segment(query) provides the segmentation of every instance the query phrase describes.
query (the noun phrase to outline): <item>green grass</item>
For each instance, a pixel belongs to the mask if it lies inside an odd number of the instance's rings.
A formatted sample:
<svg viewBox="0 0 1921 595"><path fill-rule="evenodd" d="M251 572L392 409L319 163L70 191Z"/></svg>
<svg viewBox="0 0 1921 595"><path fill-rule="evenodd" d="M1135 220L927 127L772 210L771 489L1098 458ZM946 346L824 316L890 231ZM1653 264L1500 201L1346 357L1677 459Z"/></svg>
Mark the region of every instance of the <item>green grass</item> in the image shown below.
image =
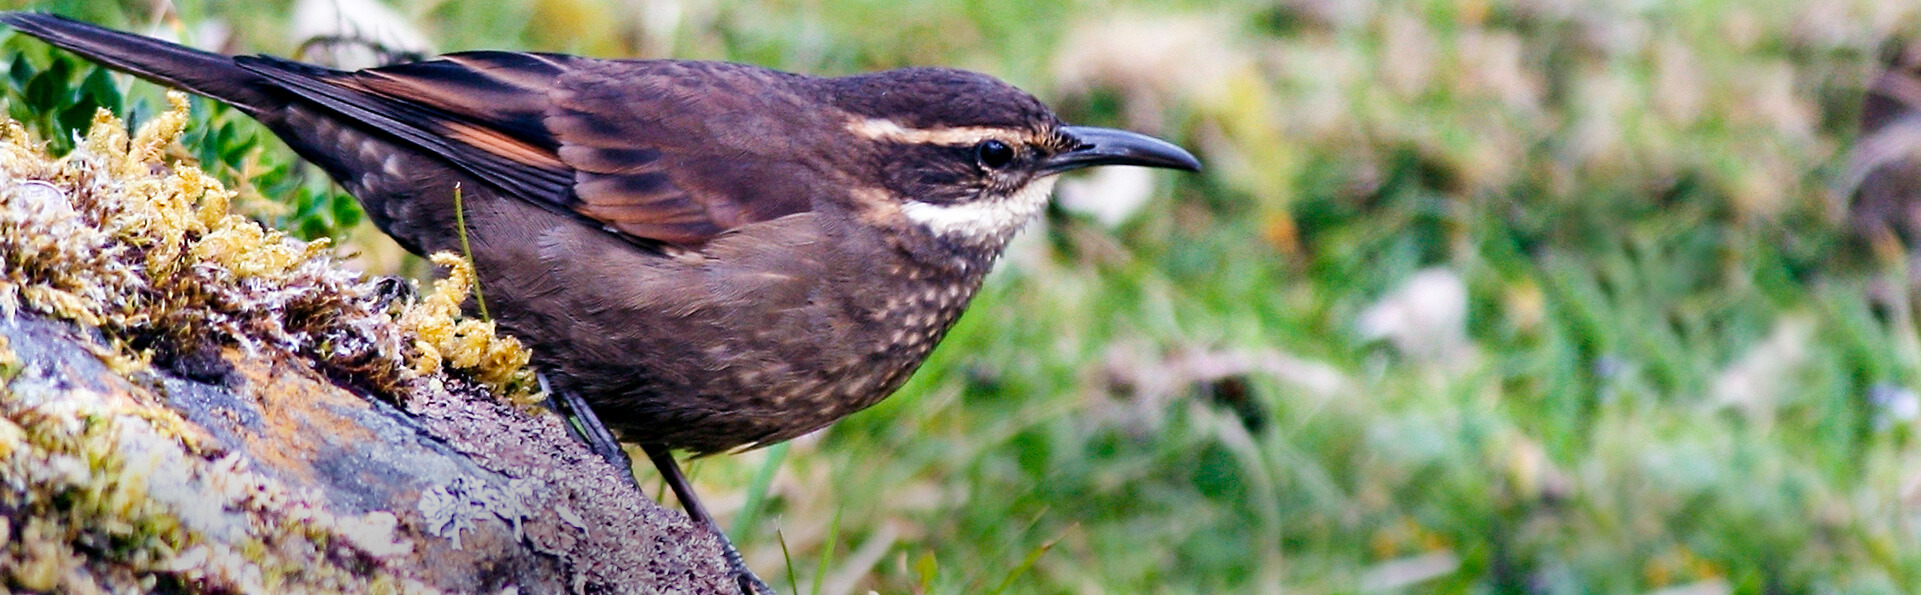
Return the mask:
<svg viewBox="0 0 1921 595"><path fill-rule="evenodd" d="M932 360L898 396L781 452L770 476L766 452L700 461L697 480L757 569L799 568L799 592L853 588L895 592L1349 592L1410 579L1413 592L1633 592L1719 581L1735 592L1913 592L1921 589L1921 460L1913 425L1877 400L1921 382L1921 340L1904 271L1878 260L1842 229L1829 203L1876 54L1892 35L1921 32L1921 12L1910 1L1610 3L1384 1L1370 10L1311 10L1320 3L1034 3L1012 0L688 5L675 22L642 19L651 3L531 0L512 3L413 3L402 7L448 49L505 47L737 60L828 75L919 63L983 69L1037 92L1075 122L1143 128L1200 150L1207 173L1157 177L1159 197L1118 230L1055 212L1032 257L996 276ZM1353 330L1367 305L1429 266L1457 273L1469 292L1465 345L1438 361L1402 354ZM280 53L295 43L273 37L279 6L242 16L190 1L189 16L238 19L249 45ZM145 11L51 4L105 20Z"/></svg>

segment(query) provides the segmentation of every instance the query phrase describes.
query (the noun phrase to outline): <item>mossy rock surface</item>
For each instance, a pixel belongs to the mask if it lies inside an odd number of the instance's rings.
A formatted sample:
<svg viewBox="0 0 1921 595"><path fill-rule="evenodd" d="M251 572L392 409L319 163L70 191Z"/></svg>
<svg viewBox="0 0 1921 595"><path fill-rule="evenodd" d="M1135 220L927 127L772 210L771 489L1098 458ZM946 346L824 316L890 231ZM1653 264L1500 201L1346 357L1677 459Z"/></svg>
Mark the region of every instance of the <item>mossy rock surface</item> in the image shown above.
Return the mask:
<svg viewBox="0 0 1921 595"><path fill-rule="evenodd" d="M449 258L455 273L418 301L384 296L369 279L341 268L324 243L301 242L225 212L230 193L190 165L162 158L186 121L183 102L132 136L105 114L71 155L49 160L16 124L0 133L0 443L0 584L12 589L77 593L171 591L278 592L723 592L727 574L715 538L655 503L571 438L557 417L530 406L524 349L457 311L471 277Z"/></svg>

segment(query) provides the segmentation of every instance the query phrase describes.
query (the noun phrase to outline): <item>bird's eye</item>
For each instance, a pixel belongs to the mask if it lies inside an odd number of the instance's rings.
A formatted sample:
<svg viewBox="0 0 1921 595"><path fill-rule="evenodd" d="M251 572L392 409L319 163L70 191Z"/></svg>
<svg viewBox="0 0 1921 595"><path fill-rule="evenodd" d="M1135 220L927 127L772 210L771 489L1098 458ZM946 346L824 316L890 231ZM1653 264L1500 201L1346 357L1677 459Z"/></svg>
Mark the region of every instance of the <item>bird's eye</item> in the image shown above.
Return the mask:
<svg viewBox="0 0 1921 595"><path fill-rule="evenodd" d="M977 162L982 166L989 169L998 169L1004 167L1013 161L1016 152L1002 141L989 139L979 143L975 149Z"/></svg>

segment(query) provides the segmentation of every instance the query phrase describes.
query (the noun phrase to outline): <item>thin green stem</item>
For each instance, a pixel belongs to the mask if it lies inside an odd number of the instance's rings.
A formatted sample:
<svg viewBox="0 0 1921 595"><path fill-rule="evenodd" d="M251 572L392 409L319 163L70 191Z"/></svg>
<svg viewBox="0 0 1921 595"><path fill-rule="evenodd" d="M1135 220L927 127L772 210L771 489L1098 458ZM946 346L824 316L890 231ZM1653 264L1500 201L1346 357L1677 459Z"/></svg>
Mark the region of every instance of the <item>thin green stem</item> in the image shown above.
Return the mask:
<svg viewBox="0 0 1921 595"><path fill-rule="evenodd" d="M457 183L454 189L454 204L457 232L463 254L473 273L473 291L477 307L482 320L491 320L485 301L479 276L477 264L473 257L473 253L469 241L467 226L465 222L462 187Z"/></svg>

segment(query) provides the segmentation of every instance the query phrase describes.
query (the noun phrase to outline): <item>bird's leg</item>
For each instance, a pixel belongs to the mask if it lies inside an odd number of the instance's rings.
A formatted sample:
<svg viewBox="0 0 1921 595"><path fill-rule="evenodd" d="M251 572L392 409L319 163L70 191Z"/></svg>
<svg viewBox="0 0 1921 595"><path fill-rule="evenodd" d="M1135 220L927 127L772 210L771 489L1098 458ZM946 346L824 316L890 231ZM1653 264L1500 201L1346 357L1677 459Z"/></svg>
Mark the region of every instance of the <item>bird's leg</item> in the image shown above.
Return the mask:
<svg viewBox="0 0 1921 595"><path fill-rule="evenodd" d="M544 374L537 374L542 389L550 395L547 406L562 415L573 435L587 445L590 450L608 462L637 489L642 489L633 473L631 460L619 443L577 392L570 390L552 391Z"/></svg>
<svg viewBox="0 0 1921 595"><path fill-rule="evenodd" d="M773 595L774 591L747 567L741 555L715 520L708 512L695 494L682 473L670 450L665 446L644 444L643 448L694 522L705 527L714 534L722 546L724 556L743 595Z"/></svg>

